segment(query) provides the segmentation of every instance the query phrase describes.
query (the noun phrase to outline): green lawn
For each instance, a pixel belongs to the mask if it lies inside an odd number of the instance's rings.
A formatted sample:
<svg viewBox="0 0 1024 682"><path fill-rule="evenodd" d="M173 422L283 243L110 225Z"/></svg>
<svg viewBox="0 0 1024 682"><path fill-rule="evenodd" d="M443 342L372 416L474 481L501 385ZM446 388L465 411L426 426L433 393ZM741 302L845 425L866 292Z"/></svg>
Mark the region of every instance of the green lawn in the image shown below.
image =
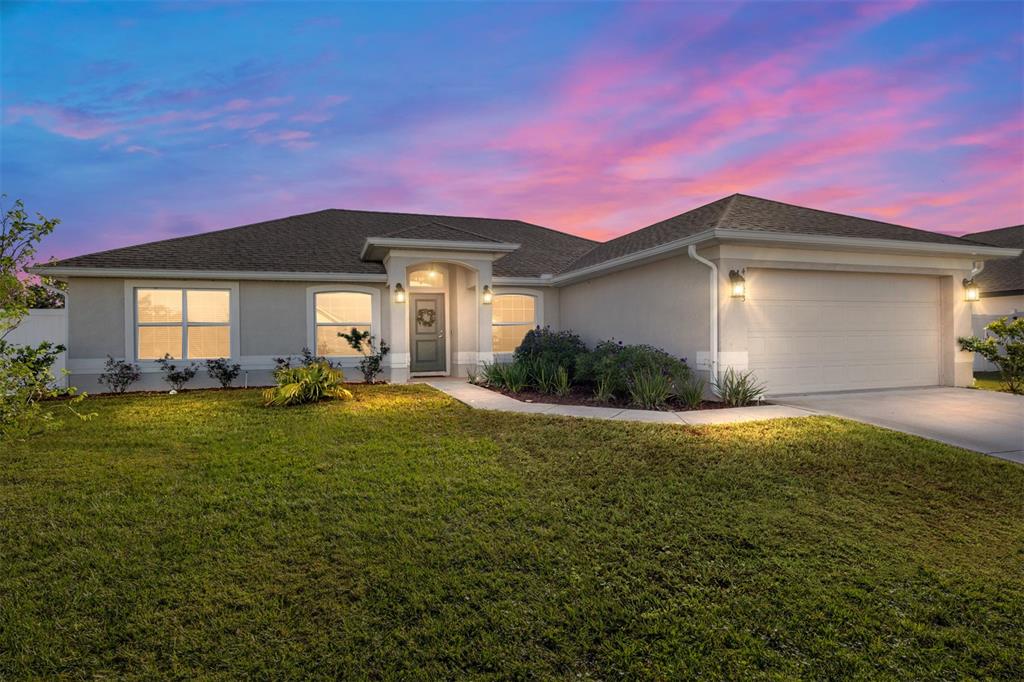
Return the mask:
<svg viewBox="0 0 1024 682"><path fill-rule="evenodd" d="M997 370L992 372L974 372L975 383L974 387L978 389L1005 392L1006 390L1000 379L1000 374Z"/></svg>
<svg viewBox="0 0 1024 682"><path fill-rule="evenodd" d="M1024 467L853 422L819 417L701 428L588 421L473 411L424 386L356 388L357 402L265 410L256 391L190 392L174 396L92 398L87 402L99 416L0 453L0 678L51 677L462 678L833 678L946 679L969 677L1024 679Z"/></svg>

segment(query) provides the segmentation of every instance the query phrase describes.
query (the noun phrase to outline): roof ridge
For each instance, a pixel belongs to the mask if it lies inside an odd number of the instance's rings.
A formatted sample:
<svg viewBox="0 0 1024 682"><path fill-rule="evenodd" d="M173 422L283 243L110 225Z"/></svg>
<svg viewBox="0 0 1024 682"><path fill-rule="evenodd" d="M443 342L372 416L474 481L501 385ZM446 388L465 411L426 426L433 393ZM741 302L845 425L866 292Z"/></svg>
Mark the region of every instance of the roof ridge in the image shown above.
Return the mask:
<svg viewBox="0 0 1024 682"><path fill-rule="evenodd" d="M428 220L399 230L381 235L381 238L393 238L405 233L424 226L435 225L464 234L472 236L488 242L501 243L499 240L468 230L439 221L435 220Z"/></svg>
<svg viewBox="0 0 1024 682"><path fill-rule="evenodd" d="M735 199L742 195L739 193L734 193L716 201L726 201L725 207L712 226L714 228L719 227L723 222L725 218L729 213L735 202ZM716 202L712 202L705 205L710 205Z"/></svg>
<svg viewBox="0 0 1024 682"><path fill-rule="evenodd" d="M967 242L971 241L958 236L940 232L918 228L882 220L855 215L848 213L842 213L767 198L741 193L736 193L729 198L741 196L748 199L790 207L845 218L852 218L917 232L929 234L938 234Z"/></svg>

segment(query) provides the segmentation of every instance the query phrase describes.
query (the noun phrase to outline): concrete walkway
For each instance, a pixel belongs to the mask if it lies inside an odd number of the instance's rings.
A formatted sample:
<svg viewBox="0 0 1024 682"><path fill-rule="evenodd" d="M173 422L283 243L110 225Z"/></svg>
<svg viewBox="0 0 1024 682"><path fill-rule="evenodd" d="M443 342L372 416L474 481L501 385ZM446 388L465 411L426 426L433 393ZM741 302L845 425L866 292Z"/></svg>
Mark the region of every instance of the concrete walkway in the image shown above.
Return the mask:
<svg viewBox="0 0 1024 682"><path fill-rule="evenodd" d="M842 393L798 395L772 398L773 402L823 414L829 414L916 435L1024 464L1024 396L975 389L940 387L849 392Z"/></svg>
<svg viewBox="0 0 1024 682"><path fill-rule="evenodd" d="M814 413L804 408L774 405L681 412L642 410L523 402L485 388L473 385L462 379L439 378L419 380L474 408L511 412L653 423L686 424L692 425L734 423L786 417L805 417Z"/></svg>

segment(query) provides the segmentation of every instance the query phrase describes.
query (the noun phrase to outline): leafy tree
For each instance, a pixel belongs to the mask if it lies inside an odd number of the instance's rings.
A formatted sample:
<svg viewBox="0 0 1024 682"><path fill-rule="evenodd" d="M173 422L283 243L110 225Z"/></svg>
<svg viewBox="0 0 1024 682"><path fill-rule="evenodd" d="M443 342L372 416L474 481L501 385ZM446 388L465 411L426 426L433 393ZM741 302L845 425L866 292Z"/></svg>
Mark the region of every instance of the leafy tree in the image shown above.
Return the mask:
<svg viewBox="0 0 1024 682"><path fill-rule="evenodd" d="M1003 317L986 325L987 336L982 339L974 336L958 338L961 350L978 353L999 368L1002 383L1010 393L1024 394L1024 317L1013 318Z"/></svg>
<svg viewBox="0 0 1024 682"><path fill-rule="evenodd" d="M27 313L31 300L27 270L34 261L39 242L53 231L60 221L56 219L48 219L38 212L34 220L25 209L23 202L19 199L0 216L0 340L17 326Z"/></svg>

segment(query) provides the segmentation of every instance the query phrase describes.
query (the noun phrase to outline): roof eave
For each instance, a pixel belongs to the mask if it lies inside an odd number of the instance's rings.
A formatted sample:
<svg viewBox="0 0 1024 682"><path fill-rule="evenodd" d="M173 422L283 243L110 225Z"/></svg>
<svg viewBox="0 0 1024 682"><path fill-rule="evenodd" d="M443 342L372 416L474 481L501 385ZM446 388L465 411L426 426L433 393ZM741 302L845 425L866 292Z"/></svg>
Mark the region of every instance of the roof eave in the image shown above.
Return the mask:
<svg viewBox="0 0 1024 682"><path fill-rule="evenodd" d="M44 266L28 267L29 273L59 278L76 277L170 279L244 280L355 282L387 282L387 276L383 273L298 272L282 271L185 270L181 269L127 268L103 267Z"/></svg>

